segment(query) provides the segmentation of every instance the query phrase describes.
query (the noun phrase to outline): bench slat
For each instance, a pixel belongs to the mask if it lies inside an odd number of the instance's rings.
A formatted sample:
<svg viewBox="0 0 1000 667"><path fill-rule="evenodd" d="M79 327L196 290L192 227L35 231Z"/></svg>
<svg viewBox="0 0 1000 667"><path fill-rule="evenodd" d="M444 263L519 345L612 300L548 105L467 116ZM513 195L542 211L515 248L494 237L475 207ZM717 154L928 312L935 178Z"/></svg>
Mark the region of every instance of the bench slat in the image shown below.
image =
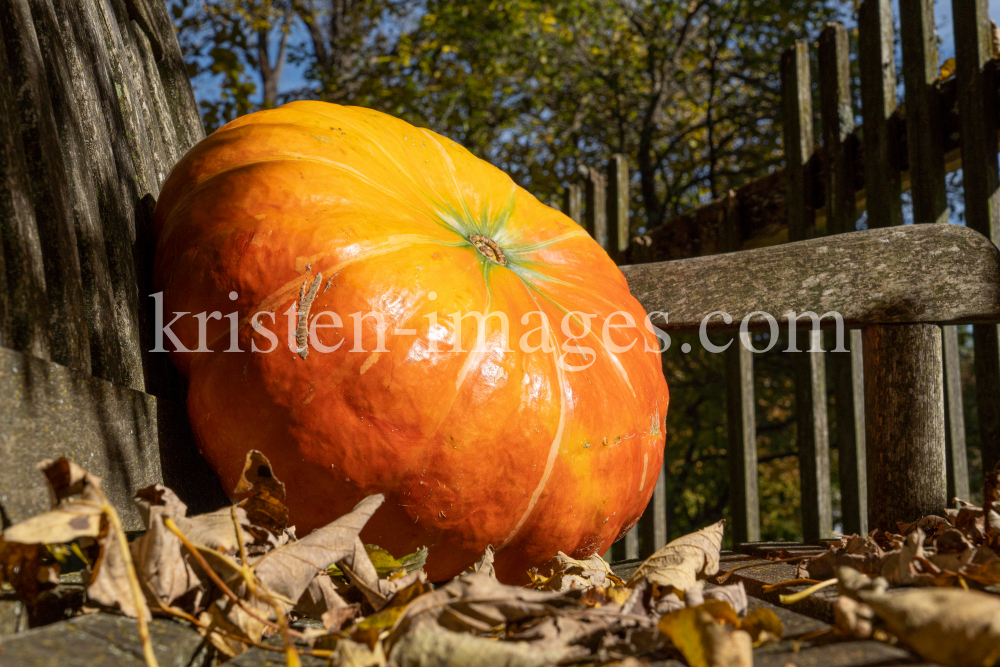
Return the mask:
<svg viewBox="0 0 1000 667"><path fill-rule="evenodd" d="M725 311L734 319L728 326L718 314L707 323L707 331L737 329L744 317L758 310L772 314L779 323L787 322L786 313L839 311L848 329L878 323L963 323L1000 321L1000 251L982 235L958 225L921 225L870 230L721 255L621 267L632 292L647 311L669 312L667 324L654 315L653 322L670 333L697 333L703 319L714 311ZM759 311L748 322L750 330L767 331L770 325ZM824 329L833 327L833 317L823 320Z"/></svg>

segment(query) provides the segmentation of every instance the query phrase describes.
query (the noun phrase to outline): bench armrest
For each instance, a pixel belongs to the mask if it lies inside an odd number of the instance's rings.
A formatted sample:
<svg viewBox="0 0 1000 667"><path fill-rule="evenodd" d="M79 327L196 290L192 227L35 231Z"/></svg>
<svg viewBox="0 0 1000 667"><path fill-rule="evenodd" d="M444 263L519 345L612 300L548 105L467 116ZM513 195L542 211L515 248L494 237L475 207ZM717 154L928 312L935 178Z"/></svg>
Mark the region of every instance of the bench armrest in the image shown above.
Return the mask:
<svg viewBox="0 0 1000 667"><path fill-rule="evenodd" d="M697 333L703 319L714 311L726 311L734 320L728 326L718 314L709 321L707 330L733 330L747 314L761 310L786 323L785 313L811 311L819 315L829 311L839 312L849 329L873 324L914 323L946 324L1000 322L1000 251L984 236L963 226L942 224L907 226L863 231L732 253L665 262L621 266L633 294L648 311L668 312L668 323L656 325L673 333ZM758 312L749 321L750 330L768 330L766 318ZM834 325L833 317L822 322L825 329Z"/></svg>

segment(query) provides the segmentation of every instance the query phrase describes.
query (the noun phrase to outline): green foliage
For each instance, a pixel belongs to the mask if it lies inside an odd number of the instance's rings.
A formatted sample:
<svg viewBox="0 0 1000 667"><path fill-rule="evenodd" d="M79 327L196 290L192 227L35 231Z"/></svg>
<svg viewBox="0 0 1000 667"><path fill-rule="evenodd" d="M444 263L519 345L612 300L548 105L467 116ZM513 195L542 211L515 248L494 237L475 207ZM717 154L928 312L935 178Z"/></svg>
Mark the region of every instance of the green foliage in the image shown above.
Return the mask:
<svg viewBox="0 0 1000 667"><path fill-rule="evenodd" d="M211 131L237 117L262 108L273 107L277 102L277 86L286 56L288 36L295 14L291 0L170 0L170 7L190 76L196 85L211 86L218 83L217 95L201 95L199 102L207 129ZM269 51L273 50L275 39L278 47L277 63L272 65ZM259 90L262 96L258 102L253 100Z"/></svg>

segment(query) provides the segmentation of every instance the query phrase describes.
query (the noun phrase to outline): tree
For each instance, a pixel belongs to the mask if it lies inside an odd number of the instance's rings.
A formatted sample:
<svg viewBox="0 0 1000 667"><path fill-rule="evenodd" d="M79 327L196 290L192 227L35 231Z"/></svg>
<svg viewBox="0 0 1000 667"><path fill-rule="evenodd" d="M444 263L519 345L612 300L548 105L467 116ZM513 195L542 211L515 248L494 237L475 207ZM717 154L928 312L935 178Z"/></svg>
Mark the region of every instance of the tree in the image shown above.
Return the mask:
<svg viewBox="0 0 1000 667"><path fill-rule="evenodd" d="M275 107L279 100L279 85L288 56L290 34L296 15L292 0L172 0L171 11L174 17L190 76L197 84L210 85L206 80L219 79L219 92L217 96L201 96L200 103L206 125L212 130L237 117L258 109ZM257 79L260 83L260 101L255 103L252 99L257 92Z"/></svg>

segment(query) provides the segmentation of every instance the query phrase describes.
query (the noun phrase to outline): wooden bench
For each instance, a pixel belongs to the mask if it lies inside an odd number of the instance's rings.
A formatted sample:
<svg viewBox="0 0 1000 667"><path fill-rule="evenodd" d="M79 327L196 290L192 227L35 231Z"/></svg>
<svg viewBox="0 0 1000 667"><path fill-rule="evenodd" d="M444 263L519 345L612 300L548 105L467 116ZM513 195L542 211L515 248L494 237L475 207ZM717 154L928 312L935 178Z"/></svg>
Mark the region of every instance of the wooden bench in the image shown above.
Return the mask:
<svg viewBox="0 0 1000 667"><path fill-rule="evenodd" d="M0 5L0 459L0 516L4 526L46 509L49 499L34 467L40 458L67 455L102 477L106 489L131 530L143 527L130 499L136 489L163 479L197 507L209 509L225 500L218 482L197 453L187 422L183 382L164 355L151 354L151 275L154 246L150 234L150 218L160 187L173 164L205 134L175 34L163 0L4 0Z"/></svg>

